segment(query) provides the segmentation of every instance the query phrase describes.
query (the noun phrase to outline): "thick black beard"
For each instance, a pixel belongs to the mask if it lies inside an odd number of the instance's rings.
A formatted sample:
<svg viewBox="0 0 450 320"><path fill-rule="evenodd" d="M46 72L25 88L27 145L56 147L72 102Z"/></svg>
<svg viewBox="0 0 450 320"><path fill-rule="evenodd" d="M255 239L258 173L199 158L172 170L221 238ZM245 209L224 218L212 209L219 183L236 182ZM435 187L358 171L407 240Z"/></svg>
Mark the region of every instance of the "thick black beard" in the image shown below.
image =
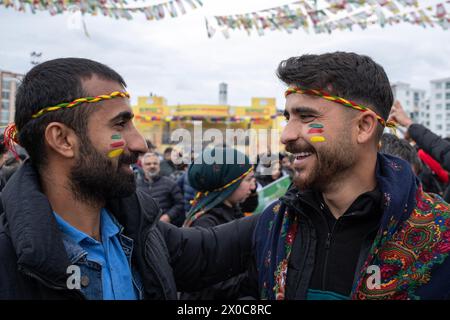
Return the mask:
<svg viewBox="0 0 450 320"><path fill-rule="evenodd" d="M124 172L121 168L122 163L129 165L137 161L137 154L134 153L126 155L124 152L119 158L117 168L112 160L109 159L97 151L91 143L88 141L81 145L79 155L75 166L71 169L70 176L70 187L76 199L93 204L104 203L107 199L127 197L134 193L136 189L136 185L133 173Z"/></svg>

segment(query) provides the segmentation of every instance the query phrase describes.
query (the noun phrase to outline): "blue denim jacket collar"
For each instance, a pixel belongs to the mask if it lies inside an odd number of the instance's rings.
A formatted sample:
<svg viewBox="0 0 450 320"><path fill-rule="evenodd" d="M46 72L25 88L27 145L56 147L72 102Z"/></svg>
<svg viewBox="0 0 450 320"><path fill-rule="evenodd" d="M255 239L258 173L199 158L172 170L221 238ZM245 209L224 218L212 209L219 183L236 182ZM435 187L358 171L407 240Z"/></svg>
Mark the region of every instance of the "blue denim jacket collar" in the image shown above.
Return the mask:
<svg viewBox="0 0 450 320"><path fill-rule="evenodd" d="M63 245L64 244L67 254L71 264L76 265L85 265L91 268L98 269L102 268L95 262L87 260L87 252L75 241L69 236L62 232ZM131 268L133 281L135 286L138 290L139 295L139 299L143 299L143 285L138 273L134 269L132 265L131 259L134 245L134 240L130 238L123 234L124 228L117 220L112 214L110 216L114 223L118 226L119 230L118 237L125 255L126 256Z"/></svg>

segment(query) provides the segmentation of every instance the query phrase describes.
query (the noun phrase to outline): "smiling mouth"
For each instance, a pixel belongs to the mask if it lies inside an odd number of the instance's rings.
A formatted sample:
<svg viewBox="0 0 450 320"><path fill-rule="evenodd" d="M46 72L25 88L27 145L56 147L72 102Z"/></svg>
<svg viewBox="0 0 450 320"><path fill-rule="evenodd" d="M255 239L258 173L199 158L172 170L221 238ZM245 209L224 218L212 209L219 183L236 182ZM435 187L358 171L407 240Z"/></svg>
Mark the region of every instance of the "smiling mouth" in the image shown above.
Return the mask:
<svg viewBox="0 0 450 320"><path fill-rule="evenodd" d="M311 152L299 152L301 153L296 153L294 154L295 160L303 160L309 157L314 154Z"/></svg>

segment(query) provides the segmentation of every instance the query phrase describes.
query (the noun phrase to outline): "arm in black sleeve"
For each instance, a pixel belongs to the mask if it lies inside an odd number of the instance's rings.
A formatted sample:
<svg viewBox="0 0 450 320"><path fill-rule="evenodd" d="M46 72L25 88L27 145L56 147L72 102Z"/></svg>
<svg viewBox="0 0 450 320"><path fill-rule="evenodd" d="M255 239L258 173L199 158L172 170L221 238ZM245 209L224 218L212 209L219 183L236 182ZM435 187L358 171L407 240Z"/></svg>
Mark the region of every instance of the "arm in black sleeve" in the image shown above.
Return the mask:
<svg viewBox="0 0 450 320"><path fill-rule="evenodd" d="M418 146L433 157L437 161L438 161L445 170L450 171L450 143L434 133L422 125L418 124L412 124L408 129L408 133Z"/></svg>
<svg viewBox="0 0 450 320"><path fill-rule="evenodd" d="M246 270L250 260L251 253L253 232L258 216L253 216L235 220L209 229L201 228L179 228L160 222L158 226L166 241L170 256L170 260L173 270L178 290L183 291L193 291L201 289L213 284L226 280Z"/></svg>
<svg viewBox="0 0 450 320"><path fill-rule="evenodd" d="M191 226L191 227L195 227L210 228L221 224L219 220L213 215L209 214L205 214L197 219L198 220L194 220Z"/></svg>

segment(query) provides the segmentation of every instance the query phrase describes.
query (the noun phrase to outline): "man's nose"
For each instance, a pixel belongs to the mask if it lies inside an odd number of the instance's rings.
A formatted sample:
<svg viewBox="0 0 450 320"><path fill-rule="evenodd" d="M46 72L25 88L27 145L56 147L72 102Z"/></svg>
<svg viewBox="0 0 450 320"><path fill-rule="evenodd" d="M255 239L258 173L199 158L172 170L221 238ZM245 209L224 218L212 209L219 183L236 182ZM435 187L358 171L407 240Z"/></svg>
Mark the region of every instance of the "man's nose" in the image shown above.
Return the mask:
<svg viewBox="0 0 450 320"><path fill-rule="evenodd" d="M287 144L291 142L296 141L299 137L301 130L300 126L295 126L293 123L288 121L287 125L285 127L282 132L281 137L281 141L283 144Z"/></svg>
<svg viewBox="0 0 450 320"><path fill-rule="evenodd" d="M127 138L127 145L130 152L136 152L142 154L146 153L148 150L148 148L144 138L143 137L137 130L138 129L134 128L133 132L128 135Z"/></svg>

